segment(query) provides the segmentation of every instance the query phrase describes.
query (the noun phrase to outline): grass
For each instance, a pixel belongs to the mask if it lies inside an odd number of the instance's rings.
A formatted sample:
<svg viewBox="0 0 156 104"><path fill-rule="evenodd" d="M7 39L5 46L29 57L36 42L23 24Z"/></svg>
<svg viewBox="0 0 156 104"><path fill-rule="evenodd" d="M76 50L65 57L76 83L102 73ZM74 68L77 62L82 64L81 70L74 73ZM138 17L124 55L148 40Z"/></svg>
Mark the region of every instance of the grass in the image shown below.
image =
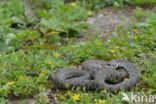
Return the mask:
<svg viewBox="0 0 156 104"><path fill-rule="evenodd" d="M156 2L155 0L131 0L132 3L139 5L150 5L148 4L152 5L150 4L155 4Z"/></svg>
<svg viewBox="0 0 156 104"><path fill-rule="evenodd" d="M155 94L156 90L156 86L155 82L156 74L155 68L156 60L156 15L154 12L146 11L137 8L135 20L139 22L137 22L125 29L123 26L118 27L117 31L114 32L116 35L112 37L107 41L103 41L99 38L97 38L93 41L86 42L78 44L69 44L58 47L53 44L47 44L51 46L42 47L41 48L42 44L35 44L29 47L23 48L16 52L12 51L13 52L7 54L3 53L0 54L0 99L0 103L6 104L11 96L15 96L23 98L33 97L37 99L37 102L41 104L48 103L48 98L44 95L44 91L52 87L52 85L48 80L48 74L54 72L57 68L71 66L75 66L80 64L84 61L90 59L99 59L107 61L113 59L122 59L131 61L142 71L141 76L142 80L136 87L129 92L121 92L115 95L111 93L104 91L92 91L94 92L86 91L80 91L79 89L72 91L62 91L58 90L56 91L57 103L62 104L66 103L69 104L89 104L93 103L100 104L118 104L123 103L122 98L122 93L126 93L137 92L148 94ZM11 31L9 27L4 28L2 25L2 30L6 30L6 33ZM31 34L31 29L26 31L22 30L24 33ZM29 74L32 72L38 73L35 75ZM43 37L39 37L38 42ZM43 39L41 43L44 43ZM59 13L55 15L60 15ZM11 17L9 15L8 19Z"/></svg>

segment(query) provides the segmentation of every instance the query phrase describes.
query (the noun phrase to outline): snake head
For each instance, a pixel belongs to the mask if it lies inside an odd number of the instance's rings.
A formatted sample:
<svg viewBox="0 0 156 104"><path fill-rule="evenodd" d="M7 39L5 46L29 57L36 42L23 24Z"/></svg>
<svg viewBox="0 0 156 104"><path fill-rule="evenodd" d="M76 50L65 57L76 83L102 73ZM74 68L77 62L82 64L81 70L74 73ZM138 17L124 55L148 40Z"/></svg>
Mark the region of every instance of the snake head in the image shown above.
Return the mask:
<svg viewBox="0 0 156 104"><path fill-rule="evenodd" d="M107 62L107 66L110 68L115 69L119 67L119 63L118 60L112 60L109 62Z"/></svg>

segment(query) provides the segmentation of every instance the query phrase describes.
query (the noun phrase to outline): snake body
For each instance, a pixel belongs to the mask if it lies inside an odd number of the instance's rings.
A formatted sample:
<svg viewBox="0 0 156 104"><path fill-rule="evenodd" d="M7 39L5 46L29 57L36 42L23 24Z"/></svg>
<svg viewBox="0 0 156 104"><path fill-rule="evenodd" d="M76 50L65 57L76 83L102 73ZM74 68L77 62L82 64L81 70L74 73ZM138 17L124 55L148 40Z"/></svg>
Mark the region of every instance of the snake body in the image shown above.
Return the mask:
<svg viewBox="0 0 156 104"><path fill-rule="evenodd" d="M137 68L133 66L133 64L127 61L121 60L113 60L109 62L107 62L100 60L88 60L84 62L83 62L81 66L81 68L75 69L62 68L57 70L54 75L51 76L52 82L59 88L63 89L81 87L79 88L84 88L84 87L88 90L102 90L104 89L111 92L117 92L121 90L129 90L135 86L138 82L140 77L139 76L140 72Z"/></svg>

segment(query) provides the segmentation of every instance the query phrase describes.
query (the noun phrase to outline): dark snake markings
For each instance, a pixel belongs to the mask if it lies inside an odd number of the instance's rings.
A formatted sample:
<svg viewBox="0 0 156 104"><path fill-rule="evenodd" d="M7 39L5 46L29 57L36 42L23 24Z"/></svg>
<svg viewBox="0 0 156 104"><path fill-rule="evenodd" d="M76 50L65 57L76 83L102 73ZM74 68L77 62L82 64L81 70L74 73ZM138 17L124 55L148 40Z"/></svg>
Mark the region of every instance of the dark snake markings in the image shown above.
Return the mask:
<svg viewBox="0 0 156 104"><path fill-rule="evenodd" d="M135 86L138 82L140 78L139 76L140 72L137 68L133 66L131 62L120 60L113 60L109 62L107 62L100 60L89 60L82 63L81 68L77 69L69 69L61 68L63 69L58 69L54 75L51 75L51 79L52 81L55 85L56 86L61 89L74 88L78 87L83 88L85 87L88 90L102 90L104 89L111 92L117 92L121 90L129 90Z"/></svg>

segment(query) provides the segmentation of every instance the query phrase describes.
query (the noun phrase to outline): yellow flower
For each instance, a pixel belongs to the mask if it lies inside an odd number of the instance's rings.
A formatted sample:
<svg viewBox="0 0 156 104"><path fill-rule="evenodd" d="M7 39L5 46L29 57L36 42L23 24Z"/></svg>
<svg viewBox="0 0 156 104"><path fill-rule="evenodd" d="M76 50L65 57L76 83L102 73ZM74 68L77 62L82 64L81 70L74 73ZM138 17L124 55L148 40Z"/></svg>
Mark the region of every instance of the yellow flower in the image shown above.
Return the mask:
<svg viewBox="0 0 156 104"><path fill-rule="evenodd" d="M95 103L98 104L105 104L105 100L98 99L100 100L95 99Z"/></svg>
<svg viewBox="0 0 156 104"><path fill-rule="evenodd" d="M80 94L74 94L72 97L73 100L75 101L79 101L80 99Z"/></svg>
<svg viewBox="0 0 156 104"><path fill-rule="evenodd" d="M124 78L124 80L128 80L128 78Z"/></svg>
<svg viewBox="0 0 156 104"><path fill-rule="evenodd" d="M50 65L54 64L50 61L47 63Z"/></svg>
<svg viewBox="0 0 156 104"><path fill-rule="evenodd" d="M47 73L47 71L46 70L42 70L41 73L41 75L46 75Z"/></svg>
<svg viewBox="0 0 156 104"><path fill-rule="evenodd" d="M115 53L115 50L111 49L113 50L110 50L111 53Z"/></svg>
<svg viewBox="0 0 156 104"><path fill-rule="evenodd" d="M99 99L98 104L104 104L105 102L105 100L103 100Z"/></svg>
<svg viewBox="0 0 156 104"><path fill-rule="evenodd" d="M87 14L88 16L92 16L93 14L93 12L92 11L88 11Z"/></svg>
<svg viewBox="0 0 156 104"><path fill-rule="evenodd" d="M74 2L70 3L71 6L75 7L77 4Z"/></svg>
<svg viewBox="0 0 156 104"><path fill-rule="evenodd" d="M119 46L115 46L116 49L119 49L121 47Z"/></svg>
<svg viewBox="0 0 156 104"><path fill-rule="evenodd" d="M14 81L9 81L8 83L7 81L7 86L12 86L14 83Z"/></svg>
<svg viewBox="0 0 156 104"><path fill-rule="evenodd" d="M138 39L138 36L135 36L135 39Z"/></svg>
<svg viewBox="0 0 156 104"><path fill-rule="evenodd" d="M60 55L61 54L56 53L55 52L54 57L58 58Z"/></svg>
<svg viewBox="0 0 156 104"><path fill-rule="evenodd" d="M17 79L22 80L27 80L27 77L21 75L17 77L19 78Z"/></svg>
<svg viewBox="0 0 156 104"><path fill-rule="evenodd" d="M134 29L134 31L136 34L140 34L139 33L138 29Z"/></svg>

